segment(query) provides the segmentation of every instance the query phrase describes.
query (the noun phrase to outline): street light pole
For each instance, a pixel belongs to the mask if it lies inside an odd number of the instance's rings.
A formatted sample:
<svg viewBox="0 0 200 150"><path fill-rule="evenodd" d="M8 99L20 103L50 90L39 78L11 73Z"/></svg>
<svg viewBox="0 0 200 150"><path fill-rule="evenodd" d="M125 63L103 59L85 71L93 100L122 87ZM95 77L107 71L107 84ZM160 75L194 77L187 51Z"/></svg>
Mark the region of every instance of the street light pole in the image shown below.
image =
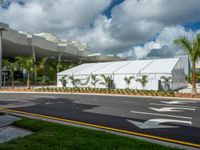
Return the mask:
<svg viewBox="0 0 200 150"><path fill-rule="evenodd" d="M0 88L2 88L2 33L3 29L0 29Z"/></svg>

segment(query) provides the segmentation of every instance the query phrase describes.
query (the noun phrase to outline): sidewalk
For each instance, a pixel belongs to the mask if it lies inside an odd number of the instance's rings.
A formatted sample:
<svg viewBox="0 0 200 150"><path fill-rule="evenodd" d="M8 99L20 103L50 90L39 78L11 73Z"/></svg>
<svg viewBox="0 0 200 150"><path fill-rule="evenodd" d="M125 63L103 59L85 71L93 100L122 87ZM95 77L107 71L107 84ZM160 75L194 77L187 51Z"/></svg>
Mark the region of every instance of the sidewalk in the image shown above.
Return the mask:
<svg viewBox="0 0 200 150"><path fill-rule="evenodd" d="M178 91L180 93L191 93L192 87L192 85L191 84L187 84L189 85L185 88ZM200 83L196 84L197 89L197 93L200 93L200 84L198 84Z"/></svg>

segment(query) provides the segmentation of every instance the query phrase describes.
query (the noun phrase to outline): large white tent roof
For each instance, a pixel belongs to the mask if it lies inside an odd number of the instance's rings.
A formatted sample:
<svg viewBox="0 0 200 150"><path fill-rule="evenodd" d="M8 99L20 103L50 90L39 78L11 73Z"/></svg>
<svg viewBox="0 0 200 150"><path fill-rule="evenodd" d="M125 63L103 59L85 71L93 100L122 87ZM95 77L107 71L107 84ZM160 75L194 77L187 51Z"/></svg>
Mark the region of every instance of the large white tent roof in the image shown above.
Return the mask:
<svg viewBox="0 0 200 150"><path fill-rule="evenodd" d="M95 64L89 67L78 71L73 74L76 74L87 75L91 74L96 71L104 67L109 65L111 63L109 62L106 62L102 63L93 63Z"/></svg>
<svg viewBox="0 0 200 150"><path fill-rule="evenodd" d="M100 69L93 72L93 74L111 74L115 72L117 70L123 67L129 63L131 62L129 61L119 61L117 62L112 62L108 64L110 65L107 65Z"/></svg>
<svg viewBox="0 0 200 150"><path fill-rule="evenodd" d="M145 67L153 61L154 60L135 60L137 61L132 61L128 64L125 66L121 68L114 72L117 74L125 74L134 73L138 73Z"/></svg>
<svg viewBox="0 0 200 150"><path fill-rule="evenodd" d="M61 75L65 75L72 74L83 69L85 69L91 66L95 65L95 63L85 63L87 64L82 64L80 65L69 69L58 73L56 74L60 76Z"/></svg>
<svg viewBox="0 0 200 150"><path fill-rule="evenodd" d="M167 74L172 73L173 68L175 67L179 60L179 58L171 58L167 59L159 59L145 60L125 61L97 63L89 63L80 65L70 69L66 70L62 72L58 73L58 75L77 74L83 75L94 74L128 74L132 73L139 74L143 74L162 73Z"/></svg>
<svg viewBox="0 0 200 150"><path fill-rule="evenodd" d="M156 59L153 61L142 70L141 71L140 73L148 74L153 73L171 73L173 69L177 63L179 59L180 58L169 58L167 59Z"/></svg>

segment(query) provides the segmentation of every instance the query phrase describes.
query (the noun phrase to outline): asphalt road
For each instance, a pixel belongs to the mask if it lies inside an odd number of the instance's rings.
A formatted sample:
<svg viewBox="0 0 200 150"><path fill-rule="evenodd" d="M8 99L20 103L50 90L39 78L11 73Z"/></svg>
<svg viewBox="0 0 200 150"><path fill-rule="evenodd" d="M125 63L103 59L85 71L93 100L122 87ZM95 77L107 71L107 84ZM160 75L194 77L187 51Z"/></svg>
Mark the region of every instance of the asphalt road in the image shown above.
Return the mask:
<svg viewBox="0 0 200 150"><path fill-rule="evenodd" d="M156 136L179 141L192 143L195 144L200 145L200 101L194 100L168 99L132 97L101 96L89 95L58 95L54 94L50 95L46 94L6 94L0 93L0 107L5 107L20 111L33 113L67 119L109 127L129 131L150 135Z"/></svg>

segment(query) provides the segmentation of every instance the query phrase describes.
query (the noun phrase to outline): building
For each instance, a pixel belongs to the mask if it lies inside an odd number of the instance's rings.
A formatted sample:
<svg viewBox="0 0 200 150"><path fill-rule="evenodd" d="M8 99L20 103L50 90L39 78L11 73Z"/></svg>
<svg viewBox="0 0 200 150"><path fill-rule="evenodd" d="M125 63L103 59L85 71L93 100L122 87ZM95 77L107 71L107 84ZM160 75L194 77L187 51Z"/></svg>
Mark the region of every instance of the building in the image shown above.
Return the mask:
<svg viewBox="0 0 200 150"><path fill-rule="evenodd" d="M52 34L48 33L30 33L22 31L17 31L12 29L6 24L0 22L0 29L3 27L7 27L5 32L4 30L3 33L3 45L3 58L9 59L13 59L17 56L29 56L33 54L34 51L36 59L40 59L46 57L48 57L48 59L56 60L60 60L68 62L68 61L73 62L94 62L115 61L122 60L121 58L114 56L98 54L95 54L91 52L89 47L87 43L83 43L76 41L65 40L58 37Z"/></svg>
<svg viewBox="0 0 200 150"><path fill-rule="evenodd" d="M67 82L65 87L75 87L73 86L82 87L107 88L106 86L100 83L104 82L102 75L106 76L111 78L112 82L112 88L123 89L127 88L136 89L159 90L165 88L165 86L161 78L163 76L167 77L171 77L170 88L174 90L181 88L185 86L185 76L184 69L181 64L181 58L171 58L167 59L158 59L146 60L124 61L111 62L95 63L86 63L64 71L57 73L57 86L62 88L63 84L61 81L61 78L65 78ZM139 82L135 81L146 74L148 82L144 88ZM125 81L125 77L129 77L132 76L134 77L129 86ZM72 84L72 77L79 80L76 85ZM96 77L96 85L92 84L92 75Z"/></svg>

